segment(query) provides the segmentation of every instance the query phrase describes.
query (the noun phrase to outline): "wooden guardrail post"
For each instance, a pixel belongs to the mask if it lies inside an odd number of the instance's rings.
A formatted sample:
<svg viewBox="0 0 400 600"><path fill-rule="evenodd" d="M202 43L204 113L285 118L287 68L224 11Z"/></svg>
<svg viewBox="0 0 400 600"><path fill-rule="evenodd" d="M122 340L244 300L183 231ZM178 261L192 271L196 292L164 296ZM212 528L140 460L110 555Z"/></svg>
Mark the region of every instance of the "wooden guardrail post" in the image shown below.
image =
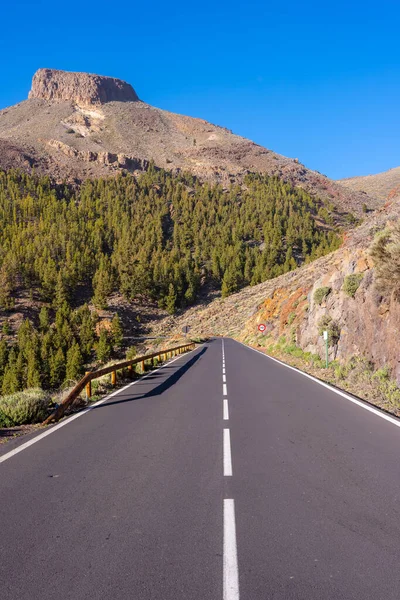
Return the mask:
<svg viewBox="0 0 400 600"><path fill-rule="evenodd" d="M143 359L141 362L141 370L143 374L145 371L145 362Z"/></svg>
<svg viewBox="0 0 400 600"><path fill-rule="evenodd" d="M86 398L89 399L90 399L92 395L92 391L91 380L86 384ZM87 371L86 370L85 375L87 375L91 372Z"/></svg>
<svg viewBox="0 0 400 600"><path fill-rule="evenodd" d="M115 370L111 372L111 383L113 387L115 387L117 382L117 379L116 370Z"/></svg>

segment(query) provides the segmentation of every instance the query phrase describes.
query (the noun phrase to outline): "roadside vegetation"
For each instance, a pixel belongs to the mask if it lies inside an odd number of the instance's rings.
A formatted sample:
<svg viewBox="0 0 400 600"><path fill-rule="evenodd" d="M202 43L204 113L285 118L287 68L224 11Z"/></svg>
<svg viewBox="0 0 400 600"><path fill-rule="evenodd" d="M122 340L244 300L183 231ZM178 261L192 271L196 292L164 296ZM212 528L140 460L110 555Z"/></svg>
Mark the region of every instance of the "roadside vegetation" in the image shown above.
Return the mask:
<svg viewBox="0 0 400 600"><path fill-rule="evenodd" d="M372 362L362 357L351 357L347 362L331 361L327 369L325 365L325 358L313 353L304 351L284 335L275 341L271 338L258 336L257 339L249 339L245 341L272 356L277 358L341 389L360 397L382 409L400 417L400 389L396 382L391 377L390 370L386 367L376 369Z"/></svg>
<svg viewBox="0 0 400 600"><path fill-rule="evenodd" d="M400 221L398 221L391 227L386 229L377 235L371 247L370 252L374 261L376 282L378 290L385 295L389 296L393 294L394 298L399 301L400 299Z"/></svg>

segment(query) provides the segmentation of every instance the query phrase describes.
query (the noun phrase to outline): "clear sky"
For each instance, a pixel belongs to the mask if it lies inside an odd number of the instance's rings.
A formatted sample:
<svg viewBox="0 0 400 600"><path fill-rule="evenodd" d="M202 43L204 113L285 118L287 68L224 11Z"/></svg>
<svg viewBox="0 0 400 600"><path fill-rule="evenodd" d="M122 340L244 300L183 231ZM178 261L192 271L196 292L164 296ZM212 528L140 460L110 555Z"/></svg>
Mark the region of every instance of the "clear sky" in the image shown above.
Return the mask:
<svg viewBox="0 0 400 600"><path fill-rule="evenodd" d="M62 3L46 0L24 1L2 3L0 43L0 108L27 98L33 73L41 67L90 72L122 78L132 84L140 98L151 104L171 111L200 117L224 126L281 154L297 158L307 166L335 178L379 172L400 165L400 128L399 109L400 87L399 1L282 1L166 1L114 2L99 0L93 3L71 1Z"/></svg>

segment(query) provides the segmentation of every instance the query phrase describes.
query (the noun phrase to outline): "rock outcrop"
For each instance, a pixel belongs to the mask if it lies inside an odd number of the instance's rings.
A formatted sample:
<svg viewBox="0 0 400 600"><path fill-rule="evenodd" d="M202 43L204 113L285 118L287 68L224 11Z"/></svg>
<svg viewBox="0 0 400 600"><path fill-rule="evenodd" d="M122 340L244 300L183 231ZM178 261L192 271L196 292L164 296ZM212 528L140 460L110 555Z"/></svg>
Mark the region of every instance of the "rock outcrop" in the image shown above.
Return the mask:
<svg viewBox="0 0 400 600"><path fill-rule="evenodd" d="M139 99L131 85L119 79L91 74L86 73L68 72L51 69L39 69L35 74L32 81L32 87L28 97L52 101L70 101L81 106L96 106L115 101L121 102L138 101Z"/></svg>

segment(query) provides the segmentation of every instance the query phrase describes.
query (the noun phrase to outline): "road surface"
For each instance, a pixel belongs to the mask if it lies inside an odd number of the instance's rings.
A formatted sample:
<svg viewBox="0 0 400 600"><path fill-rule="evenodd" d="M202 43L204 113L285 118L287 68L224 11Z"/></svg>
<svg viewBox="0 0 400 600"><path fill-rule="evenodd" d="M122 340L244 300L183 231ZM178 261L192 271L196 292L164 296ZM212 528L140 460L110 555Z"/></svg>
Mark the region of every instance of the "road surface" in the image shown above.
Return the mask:
<svg viewBox="0 0 400 600"><path fill-rule="evenodd" d="M64 425L17 453L27 438L0 447L0 600L244 600L398 600L400 596L400 428L310 379L232 340L215 339L174 361Z"/></svg>

